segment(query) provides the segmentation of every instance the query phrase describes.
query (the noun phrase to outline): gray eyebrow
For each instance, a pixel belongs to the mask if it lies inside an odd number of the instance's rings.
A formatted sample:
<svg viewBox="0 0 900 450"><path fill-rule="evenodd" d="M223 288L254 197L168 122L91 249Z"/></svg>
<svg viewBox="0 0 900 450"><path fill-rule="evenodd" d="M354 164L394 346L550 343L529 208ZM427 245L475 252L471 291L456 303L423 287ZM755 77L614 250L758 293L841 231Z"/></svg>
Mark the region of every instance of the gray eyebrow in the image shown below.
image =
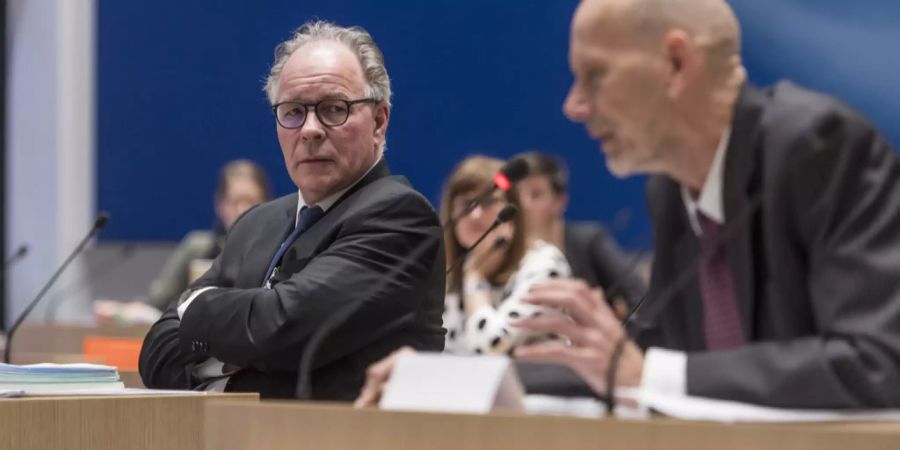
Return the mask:
<svg viewBox="0 0 900 450"><path fill-rule="evenodd" d="M286 100L280 103L300 103L307 104L316 103L320 101L327 100L349 100L349 96L342 92L330 92L332 93L327 93L314 101L306 101L300 97L296 97Z"/></svg>

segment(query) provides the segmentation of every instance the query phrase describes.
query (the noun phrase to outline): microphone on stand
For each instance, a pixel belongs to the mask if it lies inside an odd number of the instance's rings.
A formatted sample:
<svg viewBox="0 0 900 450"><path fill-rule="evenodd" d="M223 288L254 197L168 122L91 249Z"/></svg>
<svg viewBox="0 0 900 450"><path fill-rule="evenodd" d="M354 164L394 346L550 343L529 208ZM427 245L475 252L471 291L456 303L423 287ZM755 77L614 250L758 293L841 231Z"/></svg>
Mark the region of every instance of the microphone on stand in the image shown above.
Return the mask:
<svg viewBox="0 0 900 450"><path fill-rule="evenodd" d="M511 188L514 184L528 176L529 172L529 168L527 162L521 158L516 158L506 163L498 172L494 177L491 185L486 188L467 204L463 210L443 224L443 228L452 227L459 220L467 215L490 196L498 189L505 192Z"/></svg>
<svg viewBox="0 0 900 450"><path fill-rule="evenodd" d="M6 341L6 347L4 351L4 362L9 364L12 345L12 339L15 332L24 320L72 261L82 252L88 241L98 233L108 223L109 215L105 212L101 212L95 221L90 230L45 284L33 300L29 303L25 309L17 318L8 331Z"/></svg>
<svg viewBox="0 0 900 450"><path fill-rule="evenodd" d="M497 217L490 227L485 231L473 245L465 249L462 253L446 272L446 274L450 274L454 270L465 260L469 253L481 243L488 235L502 224L512 219L518 212L518 208L513 204L508 204L498 213ZM502 245L506 245L505 237ZM496 241L492 246L496 246L498 241Z"/></svg>

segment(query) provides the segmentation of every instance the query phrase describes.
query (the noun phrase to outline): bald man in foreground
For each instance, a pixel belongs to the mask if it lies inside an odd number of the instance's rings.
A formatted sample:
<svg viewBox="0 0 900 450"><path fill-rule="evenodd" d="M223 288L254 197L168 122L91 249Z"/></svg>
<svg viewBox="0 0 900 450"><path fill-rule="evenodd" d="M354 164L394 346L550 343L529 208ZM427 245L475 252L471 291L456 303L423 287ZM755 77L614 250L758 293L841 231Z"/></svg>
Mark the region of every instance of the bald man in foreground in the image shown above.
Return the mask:
<svg viewBox="0 0 900 450"><path fill-rule="evenodd" d="M617 347L621 353L615 372L615 387L633 387L792 408L879 408L900 406L900 164L896 153L868 121L836 100L785 82L763 91L748 85L740 56L740 30L730 7L722 0L585 0L579 5L571 25L570 62L575 81L563 106L566 116L585 125L590 135L601 143L610 170L619 177L649 172L648 201L656 241L650 294L627 335L599 292L576 280L555 280L532 289L528 302L566 309L573 320L543 316L520 321L517 325L535 331L566 335L571 346L546 343L519 348L515 356L525 360L563 363L577 371L599 395L607 392L607 372ZM360 404L376 396L390 361L372 367Z"/></svg>

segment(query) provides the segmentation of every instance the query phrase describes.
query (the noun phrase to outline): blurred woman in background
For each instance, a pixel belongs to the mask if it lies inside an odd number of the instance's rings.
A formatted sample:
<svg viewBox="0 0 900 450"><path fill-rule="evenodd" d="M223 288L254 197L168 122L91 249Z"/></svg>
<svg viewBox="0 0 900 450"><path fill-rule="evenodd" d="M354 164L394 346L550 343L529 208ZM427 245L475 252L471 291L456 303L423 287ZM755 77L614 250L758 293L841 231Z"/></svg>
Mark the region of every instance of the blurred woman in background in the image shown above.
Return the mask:
<svg viewBox="0 0 900 450"><path fill-rule="evenodd" d="M480 156L472 156L458 164L443 189L440 212L442 223L453 222L452 226L444 227L444 237L448 269L464 257L464 261L448 274L445 302L444 325L448 330L445 351L459 353L508 353L516 346L536 337L527 335L509 323L517 318L552 312L519 301L533 283L557 276L567 277L571 275L566 259L557 248L543 241L530 238L523 215L519 214L489 233L482 243L465 256L465 252L491 227L501 210L508 204L518 205L518 195L515 186L504 192L498 190L467 213L467 206L482 192L492 184L492 179L504 164L502 160Z"/></svg>
<svg viewBox="0 0 900 450"><path fill-rule="evenodd" d="M260 166L248 160L236 160L226 164L221 170L214 200L216 223L213 230L195 230L188 233L169 257L160 273L150 286L147 303L161 310L178 297L196 277L202 274L212 261L221 251L227 232L238 217L252 207L271 199L271 187L267 176Z"/></svg>

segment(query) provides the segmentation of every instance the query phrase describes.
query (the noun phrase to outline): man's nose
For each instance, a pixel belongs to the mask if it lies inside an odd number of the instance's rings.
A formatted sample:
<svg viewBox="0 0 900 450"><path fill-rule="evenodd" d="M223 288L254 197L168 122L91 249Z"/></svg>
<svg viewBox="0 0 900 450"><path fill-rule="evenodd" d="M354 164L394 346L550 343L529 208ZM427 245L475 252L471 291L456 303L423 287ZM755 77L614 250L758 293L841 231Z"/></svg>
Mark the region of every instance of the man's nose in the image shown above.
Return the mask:
<svg viewBox="0 0 900 450"><path fill-rule="evenodd" d="M311 110L307 115L305 121L300 130L301 136L304 141L312 141L325 139L324 138L326 134L324 125L319 120L316 114Z"/></svg>
<svg viewBox="0 0 900 450"><path fill-rule="evenodd" d="M583 94L573 85L570 89L563 104L563 114L573 122L586 122L590 115L590 106Z"/></svg>

